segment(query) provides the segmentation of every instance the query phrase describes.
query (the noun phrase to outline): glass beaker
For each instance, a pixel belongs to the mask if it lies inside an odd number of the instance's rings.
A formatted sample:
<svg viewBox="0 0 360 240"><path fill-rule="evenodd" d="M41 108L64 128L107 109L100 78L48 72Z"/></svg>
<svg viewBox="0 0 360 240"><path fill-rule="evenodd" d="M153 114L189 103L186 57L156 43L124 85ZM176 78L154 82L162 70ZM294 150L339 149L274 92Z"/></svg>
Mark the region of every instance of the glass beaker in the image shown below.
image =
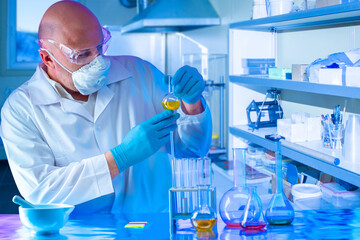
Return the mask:
<svg viewBox="0 0 360 240"><path fill-rule="evenodd" d="M241 222L241 226L244 230L245 231L254 231L252 232L261 231L267 224L264 219L263 212L262 203L260 198L256 191L256 187L254 185L253 187L249 187L249 195L246 206L245 207L243 218Z"/></svg>
<svg viewBox="0 0 360 240"><path fill-rule="evenodd" d="M276 143L276 181L276 191L272 198L268 207L265 214L266 219L269 224L280 225L289 224L293 221L294 217L294 209L290 202L284 193L283 189L282 166L282 158L280 138L274 139Z"/></svg>
<svg viewBox="0 0 360 240"><path fill-rule="evenodd" d="M247 148L233 148L233 176L234 186L229 190L225 193L220 201L219 212L220 210L220 215L224 223L229 227L241 227L241 223L243 215L248 198L248 193L246 189L245 182L246 173L245 175L246 165L246 156Z"/></svg>

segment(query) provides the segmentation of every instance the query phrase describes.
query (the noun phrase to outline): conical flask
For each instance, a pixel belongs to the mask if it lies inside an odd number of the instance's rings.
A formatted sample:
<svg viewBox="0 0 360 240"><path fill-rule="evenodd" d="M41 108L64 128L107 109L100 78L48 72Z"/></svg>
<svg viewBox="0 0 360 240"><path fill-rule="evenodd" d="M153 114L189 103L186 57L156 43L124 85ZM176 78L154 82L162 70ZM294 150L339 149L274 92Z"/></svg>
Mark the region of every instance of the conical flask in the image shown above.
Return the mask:
<svg viewBox="0 0 360 240"><path fill-rule="evenodd" d="M257 193L256 188L257 187L253 186L248 188L249 190L249 196L245 208L242 221L241 222L241 227L246 231L261 231L267 224L265 221L263 214L262 202L258 194Z"/></svg>
<svg viewBox="0 0 360 240"><path fill-rule="evenodd" d="M241 227L241 223L243 215L248 199L248 192L245 185L246 157L247 148L233 148L233 177L234 183L233 187L224 194L221 199L219 209L221 218L226 225L231 228L236 228Z"/></svg>
<svg viewBox="0 0 360 240"><path fill-rule="evenodd" d="M276 191L272 198L268 207L265 214L265 217L269 224L280 225L289 224L293 221L294 217L294 209L284 193L283 189L282 166L282 156L281 149L280 138L275 140L276 144L276 176L277 180L276 185Z"/></svg>

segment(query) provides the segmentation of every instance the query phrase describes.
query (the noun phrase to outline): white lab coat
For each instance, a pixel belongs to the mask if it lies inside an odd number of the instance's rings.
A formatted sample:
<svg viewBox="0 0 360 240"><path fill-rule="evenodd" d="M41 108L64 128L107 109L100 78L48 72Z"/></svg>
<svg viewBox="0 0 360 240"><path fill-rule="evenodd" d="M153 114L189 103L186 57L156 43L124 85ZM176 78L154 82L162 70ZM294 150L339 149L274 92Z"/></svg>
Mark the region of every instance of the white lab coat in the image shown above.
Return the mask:
<svg viewBox="0 0 360 240"><path fill-rule="evenodd" d="M162 148L151 157L127 169L112 180L104 154L110 149L121 143L131 128L163 111L161 101L167 90L166 86L162 81L163 74L151 64L135 57L122 56L120 57L111 57L111 66L108 77L108 84L99 90L96 97L94 116L79 102L60 97L47 79L47 75L39 65L32 78L13 92L6 101L1 111L3 140L9 163L16 183L22 196L34 203L66 203L76 205L86 202L95 204L91 205L81 204L81 206L101 208L109 205L109 196L113 212L154 212L168 210L168 190L171 186L171 167L166 148ZM203 113L192 116L185 115L180 109L181 118L178 122L178 127L175 133L175 153L193 157L204 156L210 147L212 129L210 111L203 100L206 109Z"/></svg>

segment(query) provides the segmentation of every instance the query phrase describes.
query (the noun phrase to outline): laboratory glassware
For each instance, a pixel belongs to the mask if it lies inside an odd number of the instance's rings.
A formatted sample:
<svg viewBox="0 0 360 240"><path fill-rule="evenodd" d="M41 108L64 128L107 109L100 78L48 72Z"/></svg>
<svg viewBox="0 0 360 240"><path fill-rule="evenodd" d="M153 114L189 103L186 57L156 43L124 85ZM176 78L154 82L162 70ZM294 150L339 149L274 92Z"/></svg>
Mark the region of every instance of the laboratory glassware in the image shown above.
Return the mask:
<svg viewBox="0 0 360 240"><path fill-rule="evenodd" d="M290 202L284 193L283 188L282 168L282 164L281 141L280 143L281 137L277 136L273 139L276 144L276 191L272 198L268 207L265 214L266 219L269 224L278 225L290 224L294 218L294 209Z"/></svg>
<svg viewBox="0 0 360 240"><path fill-rule="evenodd" d="M256 186L251 186L253 187L248 187L249 190L249 194L246 206L244 212L243 217L241 222L241 226L245 231L249 230L254 231L262 231L263 229L267 224L264 218L263 213L262 203L260 198L256 190Z"/></svg>
<svg viewBox="0 0 360 240"><path fill-rule="evenodd" d="M225 193L220 201L219 212L220 210L220 215L224 223L229 227L241 227L241 222L243 218L245 207L248 201L248 192L246 188L245 180L246 176L246 156L247 148L233 148L233 178L234 184L232 188Z"/></svg>
<svg viewBox="0 0 360 240"><path fill-rule="evenodd" d="M162 105L164 109L169 110L177 110L180 106L180 99L175 96L173 92L173 87L171 83L171 76L168 75L164 77L167 78L168 86L168 92L164 97L162 101Z"/></svg>
<svg viewBox="0 0 360 240"><path fill-rule="evenodd" d="M171 230L176 230L192 228L191 219L191 214L195 211L198 206L198 185L209 185L209 193L210 205L212 209L216 209L216 189L212 187L211 162L208 157L200 158L175 158L170 156L172 167L172 187L169 191L170 212L171 226Z"/></svg>
<svg viewBox="0 0 360 240"><path fill-rule="evenodd" d="M173 93L173 87L171 83L171 79L172 79L170 75L166 75L165 78L167 78L168 86L168 92L164 97L162 101L162 105L164 109L169 110L177 110L180 106L180 99L177 98ZM172 130L170 133L170 142L171 154L174 158L175 157L174 142L174 135Z"/></svg>
<svg viewBox="0 0 360 240"><path fill-rule="evenodd" d="M216 211L210 206L210 200L211 173L210 169L211 161L209 158L205 158L198 162L198 176L197 174L198 188L197 194L198 200L198 205L196 209L191 216L191 222L194 227L199 231L211 231L214 226L216 225L217 219Z"/></svg>

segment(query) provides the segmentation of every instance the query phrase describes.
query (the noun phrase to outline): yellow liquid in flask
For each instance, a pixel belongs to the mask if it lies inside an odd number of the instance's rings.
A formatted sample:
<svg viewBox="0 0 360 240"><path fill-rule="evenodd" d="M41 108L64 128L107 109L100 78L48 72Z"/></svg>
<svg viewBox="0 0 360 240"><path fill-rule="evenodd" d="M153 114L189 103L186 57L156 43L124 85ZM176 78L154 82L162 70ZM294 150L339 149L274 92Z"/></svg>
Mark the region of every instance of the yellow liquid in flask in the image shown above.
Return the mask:
<svg viewBox="0 0 360 240"><path fill-rule="evenodd" d="M163 100L162 103L163 108L169 110L175 110L179 108L180 106L180 100L173 101L169 101Z"/></svg>
<svg viewBox="0 0 360 240"><path fill-rule="evenodd" d="M193 226L199 231L208 231L212 229L215 225L217 221L217 220L215 217L214 219L202 220L192 220Z"/></svg>

